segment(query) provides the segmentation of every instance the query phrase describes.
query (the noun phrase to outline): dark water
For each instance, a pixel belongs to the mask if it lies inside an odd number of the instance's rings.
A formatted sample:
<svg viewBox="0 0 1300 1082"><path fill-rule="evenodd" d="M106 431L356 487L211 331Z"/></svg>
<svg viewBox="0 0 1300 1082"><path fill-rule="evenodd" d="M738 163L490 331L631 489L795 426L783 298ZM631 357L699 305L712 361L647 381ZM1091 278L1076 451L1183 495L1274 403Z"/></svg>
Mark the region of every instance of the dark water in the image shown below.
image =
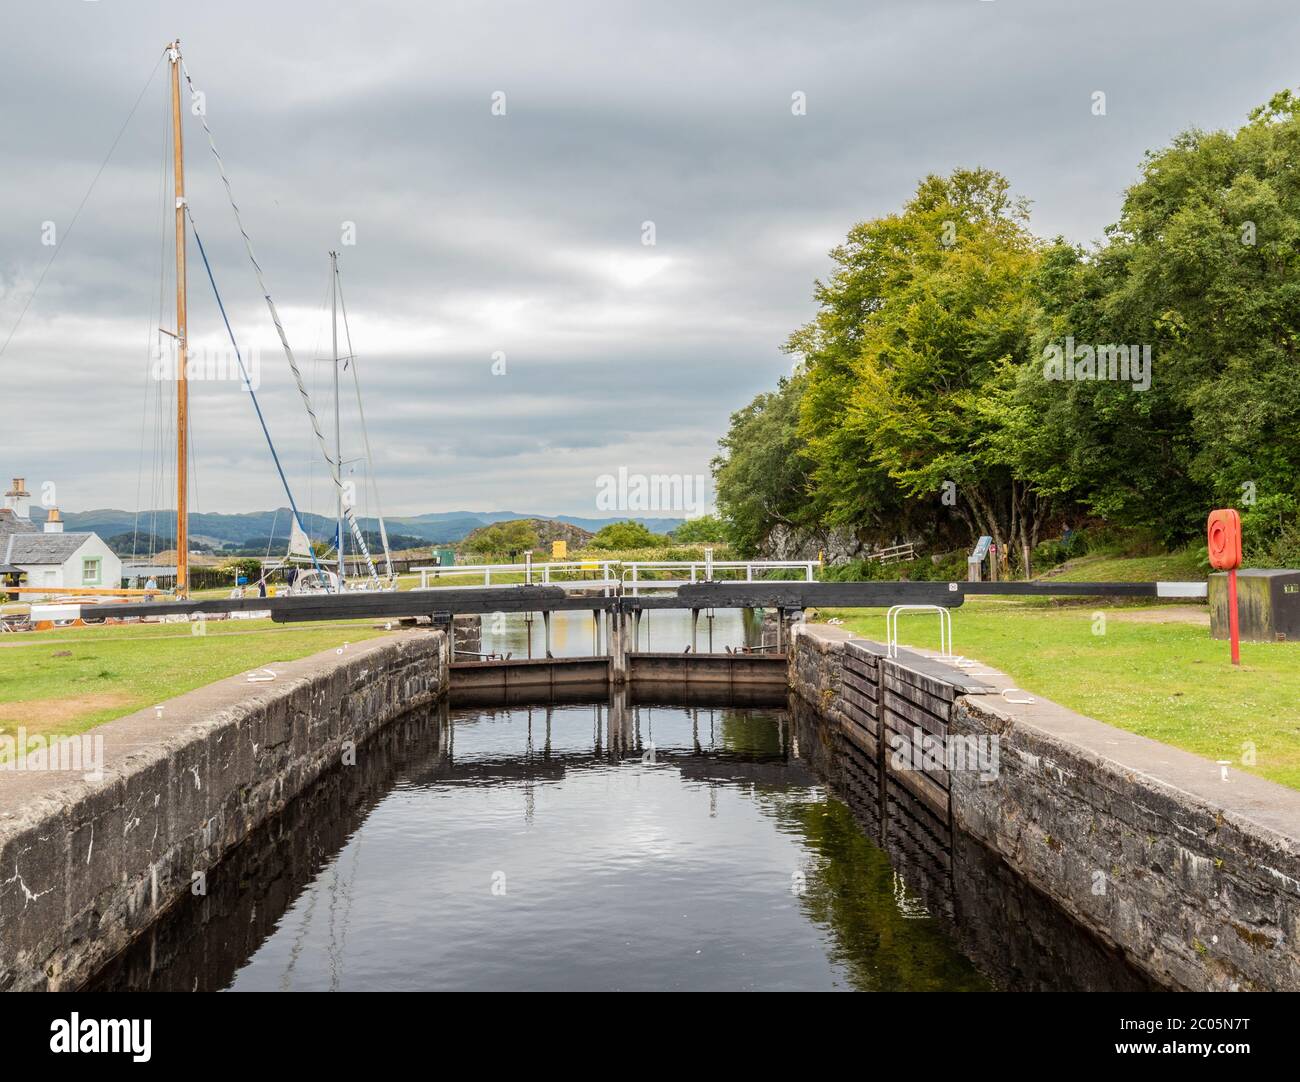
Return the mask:
<svg viewBox="0 0 1300 1082"><path fill-rule="evenodd" d="M635 705L624 696L602 704L442 710L400 721L363 747L357 767L334 771L210 874L208 896L185 900L93 983L96 988L283 990L322 989L985 989L993 987L1127 986L1125 969L981 852L930 837L919 822L882 839L870 818L880 794L865 792L816 718L779 708Z"/></svg>

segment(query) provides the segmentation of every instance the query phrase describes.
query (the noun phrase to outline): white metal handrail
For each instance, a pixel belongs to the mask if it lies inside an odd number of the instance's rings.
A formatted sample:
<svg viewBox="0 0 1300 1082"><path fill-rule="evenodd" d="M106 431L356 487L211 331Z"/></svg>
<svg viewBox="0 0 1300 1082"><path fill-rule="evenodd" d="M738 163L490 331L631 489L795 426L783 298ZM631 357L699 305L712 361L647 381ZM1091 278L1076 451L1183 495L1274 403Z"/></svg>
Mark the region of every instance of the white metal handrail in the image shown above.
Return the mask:
<svg viewBox="0 0 1300 1082"><path fill-rule="evenodd" d="M623 583L636 597L641 589L676 589L683 585L712 581L755 581L756 571L761 577L764 572L782 570L799 570L803 572L805 581L814 581L818 561L745 560L724 561L709 559L697 561L630 561L621 563ZM660 578L644 578L645 573L656 574L676 571L685 572L690 577Z"/></svg>
<svg viewBox="0 0 1300 1082"><path fill-rule="evenodd" d="M555 581L579 581L592 586L610 586L618 584L618 577L614 569L616 561L556 561L506 564L471 564L419 567L409 569L421 575L420 589L430 589L430 580L469 575L483 575L483 586L492 585L493 575L497 576L499 584L501 576L523 575L525 584L550 584ZM596 577L587 577L594 573Z"/></svg>
<svg viewBox="0 0 1300 1082"><path fill-rule="evenodd" d="M904 613L937 613L940 618L940 647L941 659L952 659L953 653L952 620L950 611L943 606L923 604L899 604L889 608L886 615L887 627L887 653L890 658L898 658L898 617Z"/></svg>
<svg viewBox="0 0 1300 1082"><path fill-rule="evenodd" d="M550 584L557 581L581 581L589 585L615 585L621 582L633 588L672 588L691 583L714 581L760 581L767 572L793 570L800 571L805 581L814 581L819 561L745 560L726 561L706 559L691 561L651 561L585 560L413 567L409 571L421 575L420 589L432 588L431 581L444 578L481 575L485 586L492 585L494 576L499 580L504 576L522 576L527 584ZM645 578L645 574L659 574L680 572L672 578Z"/></svg>
<svg viewBox="0 0 1300 1082"><path fill-rule="evenodd" d="M514 579L510 584L535 584L548 585L560 582L580 584L584 587L604 590L606 594L618 587L635 598L643 590L673 590L688 584L717 581L763 581L769 572L798 570L805 581L813 582L820 561L756 560L713 560L707 551L706 559L690 561L649 561L581 560L500 564L475 564L417 567L409 569L421 575L419 590L443 589L437 580L471 575L482 576L482 587L491 587L495 575L499 586L503 577Z"/></svg>

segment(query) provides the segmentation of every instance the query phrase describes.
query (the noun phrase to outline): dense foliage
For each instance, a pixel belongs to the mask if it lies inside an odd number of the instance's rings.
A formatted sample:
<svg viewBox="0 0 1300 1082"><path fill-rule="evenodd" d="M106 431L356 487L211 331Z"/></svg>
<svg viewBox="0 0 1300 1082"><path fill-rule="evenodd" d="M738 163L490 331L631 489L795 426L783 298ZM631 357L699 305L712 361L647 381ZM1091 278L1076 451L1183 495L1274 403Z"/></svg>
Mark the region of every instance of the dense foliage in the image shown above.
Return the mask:
<svg viewBox="0 0 1300 1082"><path fill-rule="evenodd" d="M710 514L689 519L672 531L669 536L674 543L683 544L712 543L721 543L728 540L727 524L718 516Z"/></svg>
<svg viewBox="0 0 1300 1082"><path fill-rule="evenodd" d="M653 533L644 524L631 520L622 522L611 523L605 526L594 535L588 545L591 549L608 551L646 548L665 544L670 541L666 536Z"/></svg>
<svg viewBox="0 0 1300 1082"><path fill-rule="evenodd" d="M777 392L760 394L747 406L732 415L729 432L719 441L723 453L713 461L717 502L729 523L732 541L743 554L758 552L776 527L796 528L817 521L817 514L810 506L812 461L797 430L805 379L797 377L781 381Z"/></svg>
<svg viewBox="0 0 1300 1082"><path fill-rule="evenodd" d="M984 533L1014 553L1038 546L1049 530L1085 520L1138 530L1173 545L1199 536L1212 506L1239 506L1246 518L1248 555L1278 557L1300 548L1300 380L1295 379L1300 300L1300 98L1283 91L1235 133L1187 131L1147 158L1103 244L1090 251L1031 233L1026 202L1013 196L1007 179L985 168L927 177L899 212L858 224L832 253L833 274L816 285L817 314L787 345L800 362L793 375L734 414L714 466L719 507L741 551L764 550L776 529L841 528L872 544L908 539L959 548Z"/></svg>
<svg viewBox="0 0 1300 1082"><path fill-rule="evenodd" d="M520 519L495 523L475 531L465 543L466 551L486 559L498 556L514 559L520 558L525 551L536 549L539 544L537 532L528 520Z"/></svg>

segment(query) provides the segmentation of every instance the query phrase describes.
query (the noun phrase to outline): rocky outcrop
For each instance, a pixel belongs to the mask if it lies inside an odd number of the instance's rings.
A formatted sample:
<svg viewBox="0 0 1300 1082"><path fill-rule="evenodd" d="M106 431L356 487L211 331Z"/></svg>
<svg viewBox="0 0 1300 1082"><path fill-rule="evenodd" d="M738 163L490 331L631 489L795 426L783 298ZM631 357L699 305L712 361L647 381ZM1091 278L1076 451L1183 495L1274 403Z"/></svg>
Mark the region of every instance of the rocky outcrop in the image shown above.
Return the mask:
<svg viewBox="0 0 1300 1082"><path fill-rule="evenodd" d="M497 526L524 523L532 529L537 539L537 544L549 550L552 541L563 540L572 548L582 547L590 541L594 534L575 525L552 519L538 518L527 519L509 520L476 529L468 535L461 544L467 550L471 549L475 539L485 531Z"/></svg>

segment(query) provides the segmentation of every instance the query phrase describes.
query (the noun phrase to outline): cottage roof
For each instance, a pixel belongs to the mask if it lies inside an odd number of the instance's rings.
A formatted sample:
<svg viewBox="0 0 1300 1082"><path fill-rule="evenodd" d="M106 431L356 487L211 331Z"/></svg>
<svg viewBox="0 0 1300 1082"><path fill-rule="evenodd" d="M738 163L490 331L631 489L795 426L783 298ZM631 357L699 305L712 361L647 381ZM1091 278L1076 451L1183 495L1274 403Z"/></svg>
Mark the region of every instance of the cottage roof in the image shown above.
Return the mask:
<svg viewBox="0 0 1300 1082"><path fill-rule="evenodd" d="M13 533L32 533L37 532L36 526L28 519L18 517L10 508L0 508L0 537Z"/></svg>
<svg viewBox="0 0 1300 1082"><path fill-rule="evenodd" d="M62 564L76 553L86 541L96 536L92 533L69 533L17 532L9 535L0 547L3 552L0 563L22 565Z"/></svg>

